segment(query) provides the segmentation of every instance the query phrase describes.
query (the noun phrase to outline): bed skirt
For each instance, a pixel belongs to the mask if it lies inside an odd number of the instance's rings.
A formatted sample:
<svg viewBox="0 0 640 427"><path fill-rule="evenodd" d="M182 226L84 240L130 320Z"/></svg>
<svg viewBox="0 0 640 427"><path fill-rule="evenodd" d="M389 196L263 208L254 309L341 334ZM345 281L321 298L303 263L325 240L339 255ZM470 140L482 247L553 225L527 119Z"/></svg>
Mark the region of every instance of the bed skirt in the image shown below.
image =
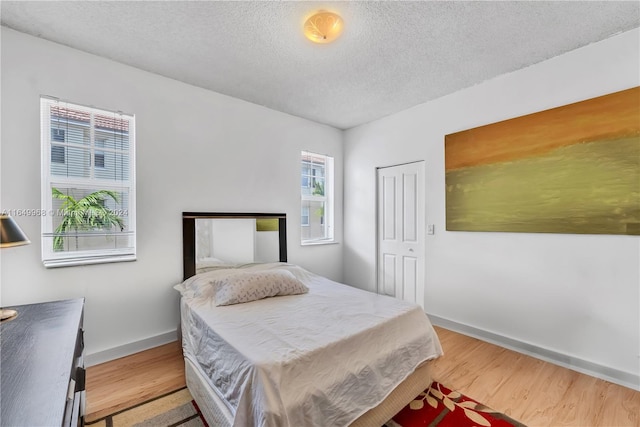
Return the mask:
<svg viewBox="0 0 640 427"><path fill-rule="evenodd" d="M352 423L349 427L362 427L381 426L396 414L414 398L431 384L432 380L429 362L425 362L421 365L391 392L379 405L366 412ZM211 387L201 369L189 359L185 357L185 367L186 383L189 390L201 411L205 419L210 426L223 427L232 427L233 415L222 400Z"/></svg>

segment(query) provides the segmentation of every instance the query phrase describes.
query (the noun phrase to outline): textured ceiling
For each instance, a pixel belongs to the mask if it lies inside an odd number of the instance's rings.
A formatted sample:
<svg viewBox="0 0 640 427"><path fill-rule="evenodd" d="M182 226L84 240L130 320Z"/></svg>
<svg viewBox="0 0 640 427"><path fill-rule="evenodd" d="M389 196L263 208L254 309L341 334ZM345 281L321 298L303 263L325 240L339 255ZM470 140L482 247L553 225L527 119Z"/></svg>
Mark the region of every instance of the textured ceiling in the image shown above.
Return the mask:
<svg viewBox="0 0 640 427"><path fill-rule="evenodd" d="M2 25L158 74L342 129L365 123L614 35L640 26L640 2L588 1L540 2L483 1L467 2L424 1L414 2L305 2L137 1L93 1L87 2L2 0L1 5ZM344 34L332 44L317 46L302 36L302 24L309 13L319 9L337 11L345 21Z"/></svg>

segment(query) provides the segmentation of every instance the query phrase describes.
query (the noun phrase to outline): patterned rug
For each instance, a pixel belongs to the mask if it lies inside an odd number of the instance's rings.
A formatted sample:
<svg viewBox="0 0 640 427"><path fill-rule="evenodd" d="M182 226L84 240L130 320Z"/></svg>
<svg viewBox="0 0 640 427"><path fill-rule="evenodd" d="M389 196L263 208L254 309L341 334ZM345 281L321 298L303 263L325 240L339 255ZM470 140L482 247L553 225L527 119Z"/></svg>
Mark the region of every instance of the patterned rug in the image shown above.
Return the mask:
<svg viewBox="0 0 640 427"><path fill-rule="evenodd" d="M434 381L431 386L419 395L382 427L470 427L474 426L499 427L526 427L526 426L458 392L451 390ZM86 425L94 427L208 427L188 390L182 389L116 413Z"/></svg>
<svg viewBox="0 0 640 427"><path fill-rule="evenodd" d="M456 391L451 390L439 383L434 381L431 386L419 395L384 425L388 427L467 427L473 426L498 427L526 427L525 425L470 398Z"/></svg>

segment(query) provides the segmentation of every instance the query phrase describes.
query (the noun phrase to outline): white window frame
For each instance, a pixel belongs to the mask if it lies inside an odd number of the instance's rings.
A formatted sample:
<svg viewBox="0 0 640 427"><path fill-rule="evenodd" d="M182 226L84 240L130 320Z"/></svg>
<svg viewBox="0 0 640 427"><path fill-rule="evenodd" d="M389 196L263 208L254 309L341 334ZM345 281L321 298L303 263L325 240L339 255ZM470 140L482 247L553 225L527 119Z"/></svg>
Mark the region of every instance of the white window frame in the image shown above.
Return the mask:
<svg viewBox="0 0 640 427"><path fill-rule="evenodd" d="M135 136L135 116L129 114L91 107L42 96L41 101L41 163L42 251L42 261L46 268L80 265L132 261L136 261L136 200L135 149L136 145ZM54 234L53 225L53 216L55 212L51 192L52 187L61 187L83 189L99 189L119 191L126 189L129 199L127 204L128 216L127 232L129 236L130 247L117 249L100 249L73 251L54 251L50 240ZM87 112L91 115L90 130L90 157L91 173L89 178L83 177L73 177L55 176L51 174L51 109L56 106ZM127 181L102 179L94 177L95 161L94 157L96 149L94 138L95 123L93 114L108 115L115 115L125 118L129 124L128 144L129 168ZM109 151L109 149L100 148L96 151ZM65 148L65 161L68 161L67 154Z"/></svg>
<svg viewBox="0 0 640 427"><path fill-rule="evenodd" d="M304 239L301 233L301 245L331 244L335 242L334 237L334 158L331 156L304 150L301 152L300 163L302 167L304 157L310 155L324 158L325 164L325 173L324 196L312 195L304 195L301 187L301 207L304 202L311 201L324 202L324 237L318 238ZM302 208L300 214L301 232L304 227L309 227L310 219L305 225L302 220ZM302 180L302 173L300 171L299 182Z"/></svg>

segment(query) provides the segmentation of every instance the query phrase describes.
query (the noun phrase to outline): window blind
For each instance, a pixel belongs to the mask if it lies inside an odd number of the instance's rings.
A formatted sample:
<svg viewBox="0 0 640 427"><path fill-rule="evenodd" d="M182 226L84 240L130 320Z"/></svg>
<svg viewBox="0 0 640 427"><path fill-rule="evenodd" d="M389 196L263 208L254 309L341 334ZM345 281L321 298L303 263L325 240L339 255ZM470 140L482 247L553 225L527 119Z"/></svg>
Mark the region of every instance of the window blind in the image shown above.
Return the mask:
<svg viewBox="0 0 640 427"><path fill-rule="evenodd" d="M134 260L136 255L135 212L135 117L131 115L41 97L42 178L42 260L46 267Z"/></svg>

